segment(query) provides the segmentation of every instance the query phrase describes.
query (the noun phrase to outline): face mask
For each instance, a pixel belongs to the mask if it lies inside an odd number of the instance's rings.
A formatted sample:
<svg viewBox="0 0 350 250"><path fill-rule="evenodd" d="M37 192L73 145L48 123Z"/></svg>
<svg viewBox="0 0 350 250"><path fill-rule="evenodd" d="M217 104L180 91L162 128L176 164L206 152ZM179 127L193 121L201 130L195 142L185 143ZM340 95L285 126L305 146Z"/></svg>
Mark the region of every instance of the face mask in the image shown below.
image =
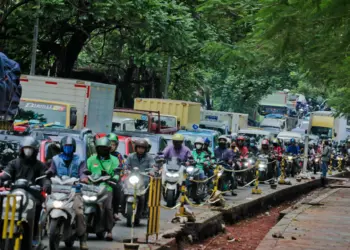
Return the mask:
<svg viewBox="0 0 350 250"><path fill-rule="evenodd" d="M224 142L219 142L219 147L223 148L226 147L226 143Z"/></svg>
<svg viewBox="0 0 350 250"><path fill-rule="evenodd" d="M202 145L200 144L196 144L196 149L198 149L198 150L202 148Z"/></svg>
<svg viewBox="0 0 350 250"><path fill-rule="evenodd" d="M33 155L34 150L31 148L24 148L23 151L24 155L29 158L30 157Z"/></svg>
<svg viewBox="0 0 350 250"><path fill-rule="evenodd" d="M110 152L110 149L107 147L98 147L96 150L98 155L104 158L107 158L105 157L109 156Z"/></svg>
<svg viewBox="0 0 350 250"><path fill-rule="evenodd" d="M63 151L66 155L70 155L73 154L74 147L72 146L74 145L66 145L64 146L63 147Z"/></svg>

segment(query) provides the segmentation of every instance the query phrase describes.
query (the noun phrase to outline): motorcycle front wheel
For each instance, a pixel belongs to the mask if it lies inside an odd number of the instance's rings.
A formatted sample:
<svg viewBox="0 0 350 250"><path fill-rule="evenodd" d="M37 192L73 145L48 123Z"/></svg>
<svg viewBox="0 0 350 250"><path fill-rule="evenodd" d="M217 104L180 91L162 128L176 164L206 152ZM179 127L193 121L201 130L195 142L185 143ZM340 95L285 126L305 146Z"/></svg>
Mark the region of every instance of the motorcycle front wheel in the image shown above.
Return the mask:
<svg viewBox="0 0 350 250"><path fill-rule="evenodd" d="M175 190L167 190L166 193L166 201L167 207L171 208L175 206L176 204L175 194Z"/></svg>
<svg viewBox="0 0 350 250"><path fill-rule="evenodd" d="M126 215L127 223L127 227L131 227L132 225L133 207L132 209L132 205L134 204L130 203L127 203L126 208Z"/></svg>
<svg viewBox="0 0 350 250"><path fill-rule="evenodd" d="M60 239L61 221L60 219L52 219L50 223L49 232L49 246L50 250L57 250L59 249Z"/></svg>

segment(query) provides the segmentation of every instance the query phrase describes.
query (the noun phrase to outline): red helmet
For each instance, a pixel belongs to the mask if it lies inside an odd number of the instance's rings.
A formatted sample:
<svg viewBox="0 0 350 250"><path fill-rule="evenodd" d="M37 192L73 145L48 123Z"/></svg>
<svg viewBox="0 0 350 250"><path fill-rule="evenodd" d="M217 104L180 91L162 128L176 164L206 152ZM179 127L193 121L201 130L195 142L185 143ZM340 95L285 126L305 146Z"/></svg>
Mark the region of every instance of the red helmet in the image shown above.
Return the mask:
<svg viewBox="0 0 350 250"><path fill-rule="evenodd" d="M266 139L264 139L261 144L262 145L269 145L269 141Z"/></svg>
<svg viewBox="0 0 350 250"><path fill-rule="evenodd" d="M237 141L241 141L239 140L244 141L245 141L245 137L241 135L242 136L238 136L237 139Z"/></svg>

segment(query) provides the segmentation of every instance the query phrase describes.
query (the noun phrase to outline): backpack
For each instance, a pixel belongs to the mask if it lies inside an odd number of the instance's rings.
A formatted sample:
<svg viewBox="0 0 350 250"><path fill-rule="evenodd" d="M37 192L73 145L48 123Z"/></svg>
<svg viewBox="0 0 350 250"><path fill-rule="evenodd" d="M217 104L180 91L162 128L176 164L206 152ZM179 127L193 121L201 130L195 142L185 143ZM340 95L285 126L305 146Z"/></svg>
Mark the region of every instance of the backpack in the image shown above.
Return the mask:
<svg viewBox="0 0 350 250"><path fill-rule="evenodd" d="M20 73L21 75L20 67L18 63L10 59L4 54L0 52L0 122L5 120L9 121L13 121L15 116L18 112L20 100L22 92L22 88L20 84Z"/></svg>

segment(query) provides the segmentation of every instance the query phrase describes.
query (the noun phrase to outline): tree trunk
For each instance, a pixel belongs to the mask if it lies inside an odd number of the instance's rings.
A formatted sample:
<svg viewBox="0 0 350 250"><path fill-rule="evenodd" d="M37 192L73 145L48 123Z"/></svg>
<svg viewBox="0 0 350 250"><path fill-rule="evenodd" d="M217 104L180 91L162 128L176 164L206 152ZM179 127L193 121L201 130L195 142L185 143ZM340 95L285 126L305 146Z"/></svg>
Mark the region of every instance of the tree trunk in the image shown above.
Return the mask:
<svg viewBox="0 0 350 250"><path fill-rule="evenodd" d="M85 43L89 37L90 32L92 32L92 30L76 30L76 31L71 38L66 47L62 48L61 54L59 58L57 60L57 67L58 65L57 76L60 77L70 77L76 61Z"/></svg>

